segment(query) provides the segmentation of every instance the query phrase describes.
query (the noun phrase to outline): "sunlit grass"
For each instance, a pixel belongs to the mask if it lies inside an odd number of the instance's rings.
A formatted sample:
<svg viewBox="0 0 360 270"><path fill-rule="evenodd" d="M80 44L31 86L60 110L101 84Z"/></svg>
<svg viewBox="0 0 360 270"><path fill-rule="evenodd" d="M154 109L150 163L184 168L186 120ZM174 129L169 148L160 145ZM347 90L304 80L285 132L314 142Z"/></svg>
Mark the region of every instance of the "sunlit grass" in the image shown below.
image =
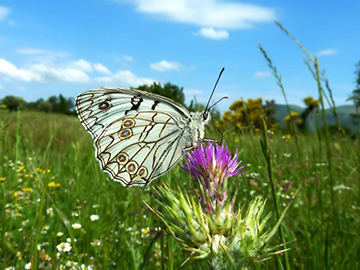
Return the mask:
<svg viewBox="0 0 360 270"><path fill-rule="evenodd" d="M172 265L176 270L186 259L185 254L167 233L159 230L163 224L145 207L144 202L155 208L159 207L154 198L152 187L164 181L174 187L179 184L183 189L189 188L188 175L177 166L163 177L155 181L147 188L125 188L109 179L100 169L94 155L93 142L76 117L32 112L21 112L19 119L15 113L1 112L0 172L1 246L0 255L2 268L14 266L18 269L24 269L25 265L36 260L39 268L59 269L60 265L74 265L106 269L158 269ZM328 184L329 179L328 160L325 143L319 135L298 135L298 141L303 159L299 162L293 137L277 131L269 134L269 148L273 157L273 168L280 208L284 209L299 186L300 191L285 217L284 230L291 269L322 269L329 267L336 269L353 269L359 267L358 255L360 244L357 236L360 224L359 211L359 141L342 135L332 135L330 142L332 163L331 172L334 183L333 191L336 195L336 205L332 204ZM238 188L240 205L246 205L259 194L268 200L268 212L273 211L271 189L268 179L267 164L262 154L260 143L261 134L241 135L229 133L224 139L232 150L239 149L239 159L246 165L243 176L232 178L229 182L232 191ZM277 269L276 261L272 259L257 266L262 269ZM199 265L184 264L189 269L199 269ZM20 124L20 133L16 136L17 120ZM18 145L18 161L15 165L17 141ZM283 243L279 236L273 244ZM272 224L276 224L276 215L272 215Z"/></svg>

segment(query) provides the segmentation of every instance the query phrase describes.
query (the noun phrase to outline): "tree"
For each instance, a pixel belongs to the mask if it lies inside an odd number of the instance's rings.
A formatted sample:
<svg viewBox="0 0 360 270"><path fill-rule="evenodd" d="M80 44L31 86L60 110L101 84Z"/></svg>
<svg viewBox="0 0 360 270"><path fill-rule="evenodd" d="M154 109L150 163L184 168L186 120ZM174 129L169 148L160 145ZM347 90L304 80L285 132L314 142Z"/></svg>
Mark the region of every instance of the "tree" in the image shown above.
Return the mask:
<svg viewBox="0 0 360 270"><path fill-rule="evenodd" d="M60 112L60 105L59 98L56 96L50 96L47 101L52 105L52 108L53 112Z"/></svg>
<svg viewBox="0 0 360 270"><path fill-rule="evenodd" d="M48 101L46 101L41 98L37 102L36 109L40 111L42 111L48 113L53 111L53 107L52 107L53 105Z"/></svg>
<svg viewBox="0 0 360 270"><path fill-rule="evenodd" d="M66 98L61 94L58 96L52 96L48 98L47 103L50 103L51 105L52 106L46 105L47 108L51 108L53 112L68 114L74 114L74 102L73 98Z"/></svg>
<svg viewBox="0 0 360 270"><path fill-rule="evenodd" d="M352 117L354 122L357 122L357 119L360 118L360 110L359 112L360 106L360 60L356 65L356 69L355 73L356 75L356 87L352 92L353 94L346 100L352 100L354 103L356 112L353 115L352 113Z"/></svg>
<svg viewBox="0 0 360 270"><path fill-rule="evenodd" d="M141 85L135 89L137 89L149 92L163 96L167 97L185 106L185 96L183 92L183 87L179 87L173 84L169 83L169 82L162 85L159 83L154 82L152 85Z"/></svg>
<svg viewBox="0 0 360 270"><path fill-rule="evenodd" d="M26 102L23 98L14 96L7 96L2 100L2 104L4 104L7 108L10 111L8 112L16 111L19 109L23 109L25 108L27 103Z"/></svg>

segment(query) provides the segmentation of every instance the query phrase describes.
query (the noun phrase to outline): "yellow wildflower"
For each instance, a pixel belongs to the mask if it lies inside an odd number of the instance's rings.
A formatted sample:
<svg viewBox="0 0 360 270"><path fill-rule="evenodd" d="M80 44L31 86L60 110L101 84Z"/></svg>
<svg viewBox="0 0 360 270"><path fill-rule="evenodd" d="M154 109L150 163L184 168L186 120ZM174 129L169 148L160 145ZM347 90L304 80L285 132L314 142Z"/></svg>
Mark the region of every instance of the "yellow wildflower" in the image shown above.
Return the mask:
<svg viewBox="0 0 360 270"><path fill-rule="evenodd" d="M25 178L29 178L31 176L29 174L25 174L24 177Z"/></svg>
<svg viewBox="0 0 360 270"><path fill-rule="evenodd" d="M306 105L309 105L313 100L314 99L310 96L307 97L303 99L303 100Z"/></svg>
<svg viewBox="0 0 360 270"><path fill-rule="evenodd" d="M230 107L231 110L236 110L240 108L241 106L242 108L244 104L244 100L237 100L231 104Z"/></svg>
<svg viewBox="0 0 360 270"><path fill-rule="evenodd" d="M56 183L56 188L58 188L62 185L60 183Z"/></svg>
<svg viewBox="0 0 360 270"><path fill-rule="evenodd" d="M300 119L297 119L297 123L298 125L302 125L304 121L302 118L298 118Z"/></svg>
<svg viewBox="0 0 360 270"><path fill-rule="evenodd" d="M309 104L310 105L316 108L320 107L319 106L319 100L316 100L314 99L310 101Z"/></svg>
<svg viewBox="0 0 360 270"><path fill-rule="evenodd" d="M298 113L293 111L290 112L290 117L292 118L296 118L298 115Z"/></svg>
<svg viewBox="0 0 360 270"><path fill-rule="evenodd" d="M29 193L33 191L32 188L28 187L27 188L23 188L23 191Z"/></svg>
<svg viewBox="0 0 360 270"><path fill-rule="evenodd" d="M142 228L141 231L141 237L143 238L147 237L147 236L150 232L150 228L148 227L146 228Z"/></svg>
<svg viewBox="0 0 360 270"><path fill-rule="evenodd" d="M44 171L40 168L36 168L36 172L40 173Z"/></svg>
<svg viewBox="0 0 360 270"><path fill-rule="evenodd" d="M0 182L2 182L6 180L6 177L0 177Z"/></svg>
<svg viewBox="0 0 360 270"><path fill-rule="evenodd" d="M288 115L284 118L284 122L290 122L291 118L291 117L292 116Z"/></svg>
<svg viewBox="0 0 360 270"><path fill-rule="evenodd" d="M226 123L226 121L230 121L231 120L233 116L232 116L231 112L227 111L225 111L223 115L223 119Z"/></svg>
<svg viewBox="0 0 360 270"><path fill-rule="evenodd" d="M18 172L19 173L21 173L23 170L24 172L25 166L23 165L19 167Z"/></svg>
<svg viewBox="0 0 360 270"><path fill-rule="evenodd" d="M52 187L50 188L55 187L56 187L56 183L54 182L49 182L48 185L48 187Z"/></svg>

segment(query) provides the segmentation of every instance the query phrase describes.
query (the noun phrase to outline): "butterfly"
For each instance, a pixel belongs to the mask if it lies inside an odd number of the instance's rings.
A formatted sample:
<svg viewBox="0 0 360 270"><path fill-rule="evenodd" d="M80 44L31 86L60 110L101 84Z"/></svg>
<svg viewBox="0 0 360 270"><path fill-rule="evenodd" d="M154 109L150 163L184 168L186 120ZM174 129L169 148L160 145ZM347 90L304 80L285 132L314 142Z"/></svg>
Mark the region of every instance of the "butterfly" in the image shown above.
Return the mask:
<svg viewBox="0 0 360 270"><path fill-rule="evenodd" d="M171 169L182 157L185 151L198 146L204 137L205 126L210 120L210 111L209 102L204 111L191 113L185 107L169 98L143 91L133 89L113 88L84 91L76 98L76 110L81 123L91 135L94 141L95 155L99 162L102 169L114 180L126 186L145 186ZM216 83L214 89L221 75L222 70Z"/></svg>

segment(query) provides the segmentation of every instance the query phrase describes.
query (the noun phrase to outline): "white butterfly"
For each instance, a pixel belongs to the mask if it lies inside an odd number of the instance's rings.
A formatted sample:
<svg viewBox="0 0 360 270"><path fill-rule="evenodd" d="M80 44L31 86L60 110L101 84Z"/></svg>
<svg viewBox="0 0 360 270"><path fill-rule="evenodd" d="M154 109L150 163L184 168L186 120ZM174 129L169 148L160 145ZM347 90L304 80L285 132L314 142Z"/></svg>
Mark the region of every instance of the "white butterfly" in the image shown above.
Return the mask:
<svg viewBox="0 0 360 270"><path fill-rule="evenodd" d="M168 98L139 90L115 88L116 89L107 89L89 90L79 95L76 100L76 109L81 123L94 139L95 154L100 163L102 169L106 172L115 180L126 186L144 186L165 173L175 165L183 155L185 150L195 147L204 137L205 126L210 120L209 107L203 112L191 113L181 105Z"/></svg>

